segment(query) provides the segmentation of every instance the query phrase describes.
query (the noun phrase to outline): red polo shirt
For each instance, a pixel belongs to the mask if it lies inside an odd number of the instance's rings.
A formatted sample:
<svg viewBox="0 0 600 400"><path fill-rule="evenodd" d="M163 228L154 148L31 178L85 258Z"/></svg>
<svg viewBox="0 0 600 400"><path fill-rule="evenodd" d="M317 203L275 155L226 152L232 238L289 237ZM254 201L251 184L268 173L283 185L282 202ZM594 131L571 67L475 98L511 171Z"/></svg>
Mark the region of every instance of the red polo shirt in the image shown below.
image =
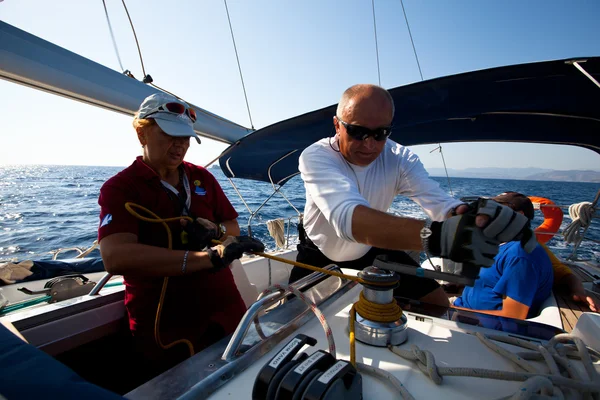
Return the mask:
<svg viewBox="0 0 600 400"><path fill-rule="evenodd" d="M211 323L218 323L227 334L233 332L246 310L229 268L214 273L203 271L183 276L170 277L160 322L161 336L163 343L182 338L190 339L195 343L196 351L204 347L202 337ZM125 202L132 202L147 208L162 218L181 216L181 205L174 196L170 197L156 172L143 162L141 156L130 166L108 180L100 189L99 204L101 208L98 241L114 233L132 233L137 235L139 243L168 248L167 232L161 223L144 222L131 215L125 208ZM191 201L190 211L192 215L210 220L216 223L236 219L238 215L213 175L204 168L183 161L183 167L190 183ZM163 278L125 276L125 305L128 311L130 327L133 334L139 336L153 335L154 324ZM186 249L180 240L181 226L178 220L168 223L173 239L173 249ZM141 210L137 209L138 214L145 215Z"/></svg>

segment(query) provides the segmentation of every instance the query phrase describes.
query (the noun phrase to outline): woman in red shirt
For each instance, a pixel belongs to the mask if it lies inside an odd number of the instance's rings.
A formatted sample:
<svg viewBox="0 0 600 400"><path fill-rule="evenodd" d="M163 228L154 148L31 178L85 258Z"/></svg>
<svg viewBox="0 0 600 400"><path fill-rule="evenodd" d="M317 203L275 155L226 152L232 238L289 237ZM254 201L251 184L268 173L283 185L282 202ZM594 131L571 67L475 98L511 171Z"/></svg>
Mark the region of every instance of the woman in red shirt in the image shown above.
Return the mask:
<svg viewBox="0 0 600 400"><path fill-rule="evenodd" d="M131 165L108 180L101 188L99 202L101 209L98 236L102 258L107 272L125 277L125 304L129 319L129 325L138 349L156 373L169 368L194 352L199 351L234 331L246 309L228 266L235 259L240 258L245 251L264 251L262 243L246 237L238 237L240 230L236 219L238 215L215 178L208 170L183 160L190 144L190 136L201 142L192 128L196 113L186 104L168 94L159 93L146 97L132 122L144 152ZM163 218L190 216L195 222L188 225L186 220L168 222L173 238L172 249L168 248L167 231L161 223L145 222L131 214L124 206L129 202L142 206ZM162 306L158 336L154 332L158 305L165 276L169 278ZM223 238L227 235L228 239L220 246L210 247L210 239ZM168 344L181 339L186 341L167 350Z"/></svg>

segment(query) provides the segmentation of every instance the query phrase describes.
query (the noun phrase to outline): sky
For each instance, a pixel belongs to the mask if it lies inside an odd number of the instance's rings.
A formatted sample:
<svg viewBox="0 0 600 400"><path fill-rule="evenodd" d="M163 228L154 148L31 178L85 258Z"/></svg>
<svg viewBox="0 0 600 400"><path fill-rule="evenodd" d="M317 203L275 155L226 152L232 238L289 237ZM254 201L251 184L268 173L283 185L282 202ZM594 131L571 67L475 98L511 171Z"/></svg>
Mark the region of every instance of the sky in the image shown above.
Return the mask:
<svg viewBox="0 0 600 400"><path fill-rule="evenodd" d="M254 127L261 128L281 120L337 103L342 92L355 83L378 83L372 0L227 0ZM497 1L403 0L424 79L428 79L498 66L576 57L600 56L600 0L513 0ZM250 126L224 2L219 0L184 0L172 1L126 0L137 33L146 70L158 85L207 110L244 126ZM0 79L0 164L32 164L126 166L142 151L129 117L5 81ZM0 0L0 20L33 34L121 73L101 1ZM557 169L600 169L600 159L593 151L569 146L522 144L443 144L447 168L507 167L512 166ZM381 82L382 87L391 88L421 81L400 0L374 0ZM143 76L133 34L120 0L105 0L123 65L139 79ZM203 166L214 158L227 146L204 138L200 146L192 142L186 160ZM431 146L412 146L427 168L444 167L439 153Z"/></svg>

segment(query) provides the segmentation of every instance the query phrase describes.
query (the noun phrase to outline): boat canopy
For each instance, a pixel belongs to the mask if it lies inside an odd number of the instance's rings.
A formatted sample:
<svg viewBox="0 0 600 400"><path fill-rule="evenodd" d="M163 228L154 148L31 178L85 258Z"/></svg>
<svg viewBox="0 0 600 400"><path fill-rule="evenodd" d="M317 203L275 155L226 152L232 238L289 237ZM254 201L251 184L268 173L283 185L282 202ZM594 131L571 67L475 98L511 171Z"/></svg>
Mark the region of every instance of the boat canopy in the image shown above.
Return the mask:
<svg viewBox="0 0 600 400"><path fill-rule="evenodd" d="M548 61L500 67L433 79L395 88L389 90L395 102L392 139L406 146L454 142L525 142L583 146L600 154L600 108L598 104L600 89L593 80L600 81L600 57L584 57L577 59ZM227 176L270 182L281 185L298 173L298 157L307 146L333 133L333 119L337 105L327 107L277 123L253 132L228 148L219 159L221 168Z"/></svg>
<svg viewBox="0 0 600 400"><path fill-rule="evenodd" d="M0 78L121 113L133 116L144 98L160 90L106 67L26 32L4 22L0 21ZM190 104L197 112L197 120L194 125L194 129L198 135L230 144L245 136L252 130L225 119L194 105Z"/></svg>

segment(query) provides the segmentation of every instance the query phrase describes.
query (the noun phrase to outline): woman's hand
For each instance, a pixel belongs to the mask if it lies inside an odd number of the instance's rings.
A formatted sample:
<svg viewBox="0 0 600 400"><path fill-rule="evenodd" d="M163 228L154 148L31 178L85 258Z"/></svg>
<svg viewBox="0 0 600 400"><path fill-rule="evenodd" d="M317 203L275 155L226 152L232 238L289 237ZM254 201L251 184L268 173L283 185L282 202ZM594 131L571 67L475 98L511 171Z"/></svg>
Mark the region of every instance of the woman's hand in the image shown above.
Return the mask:
<svg viewBox="0 0 600 400"><path fill-rule="evenodd" d="M265 248L263 243L256 239L246 236L230 236L220 244L207 250L211 261L214 267L213 270L217 271L230 265L233 261L242 257L244 252L263 252Z"/></svg>
<svg viewBox="0 0 600 400"><path fill-rule="evenodd" d="M216 224L206 219L201 218L197 218L193 223L185 219L181 219L180 222L184 230L187 234L187 240L189 249L199 251L203 250L205 247L210 246L213 239L219 239L220 231Z"/></svg>

